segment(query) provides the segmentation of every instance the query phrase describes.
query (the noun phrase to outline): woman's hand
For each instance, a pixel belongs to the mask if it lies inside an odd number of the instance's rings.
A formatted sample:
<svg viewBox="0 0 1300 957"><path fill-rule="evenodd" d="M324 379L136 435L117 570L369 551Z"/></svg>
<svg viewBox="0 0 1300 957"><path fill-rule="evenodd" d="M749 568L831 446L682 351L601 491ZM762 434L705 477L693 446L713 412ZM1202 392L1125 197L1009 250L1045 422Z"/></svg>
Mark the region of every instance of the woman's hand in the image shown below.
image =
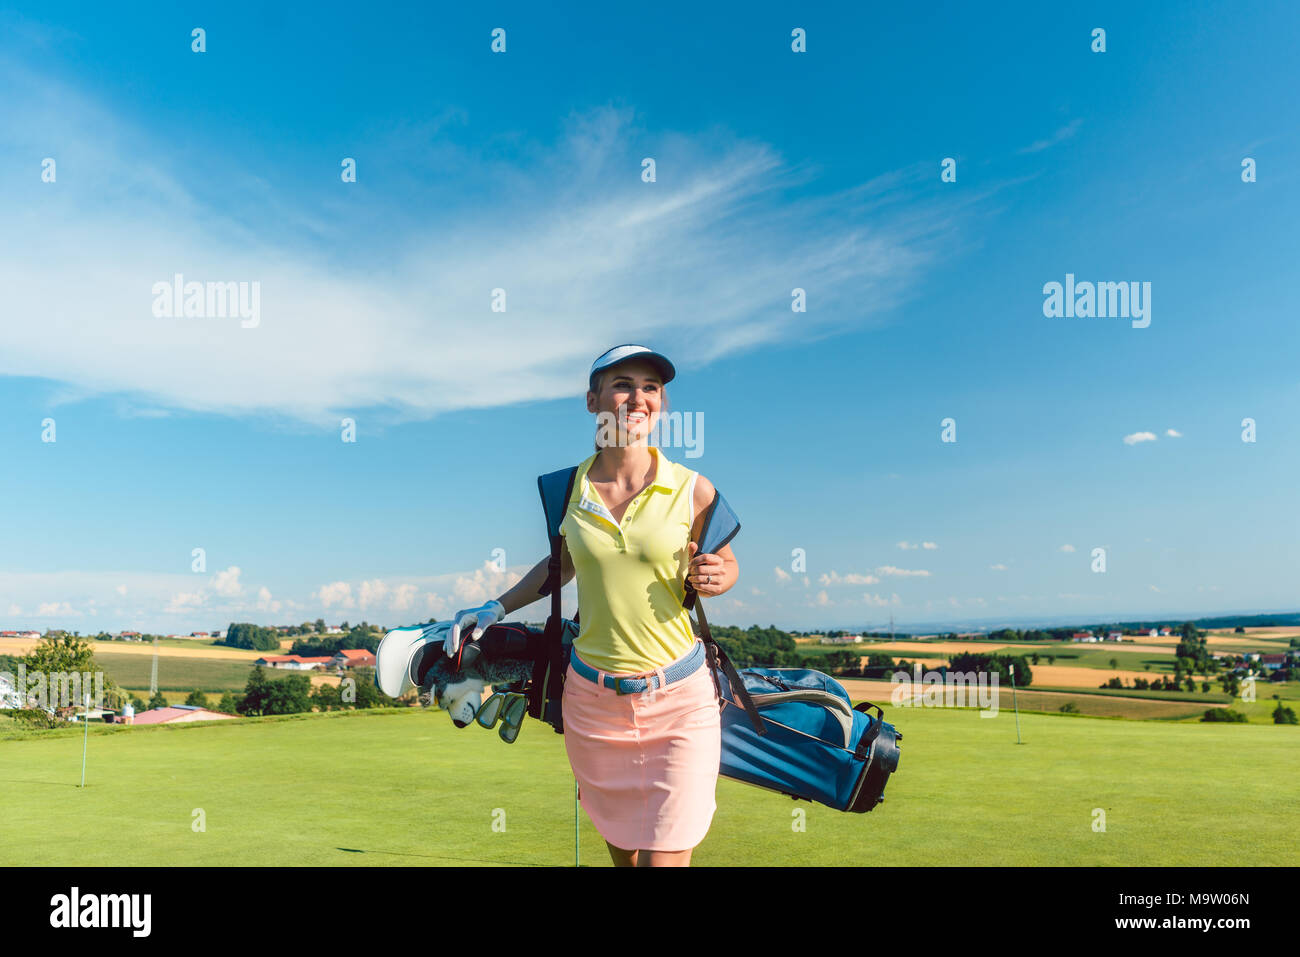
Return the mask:
<svg viewBox="0 0 1300 957"><path fill-rule="evenodd" d="M455 614L453 626L444 640L444 652L449 657L455 657L464 636L474 640L480 638L485 630L507 615L504 606L498 601L492 600L477 608L459 611ZM473 628L472 635L467 634Z"/></svg>
<svg viewBox="0 0 1300 957"><path fill-rule="evenodd" d="M719 554L698 554L698 544L692 541L688 543L689 562L687 580L700 596L714 596L722 594L734 585L738 574L737 564L730 552L730 546L725 546Z"/></svg>

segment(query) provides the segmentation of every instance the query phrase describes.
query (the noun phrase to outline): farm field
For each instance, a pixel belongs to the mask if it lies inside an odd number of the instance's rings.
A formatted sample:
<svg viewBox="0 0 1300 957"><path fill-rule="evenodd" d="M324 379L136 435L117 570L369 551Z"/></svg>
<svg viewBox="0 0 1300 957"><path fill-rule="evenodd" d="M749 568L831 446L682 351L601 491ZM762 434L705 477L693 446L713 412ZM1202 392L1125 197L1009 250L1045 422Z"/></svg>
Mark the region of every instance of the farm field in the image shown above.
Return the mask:
<svg viewBox="0 0 1300 957"><path fill-rule="evenodd" d="M457 730L442 713L405 709L241 720L179 727L91 728L86 789L77 788L81 756L80 728L0 741L0 862L74 866L227 865L572 866L575 792L561 737L530 719L514 746L475 726ZM984 720L974 711L899 708L886 715L905 734L901 765L887 787L885 803L867 815L845 814L721 778L713 827L693 858L696 866L769 865L777 866L868 865L1279 866L1300 864L1294 833L1300 825L1300 784L1293 772L1297 727L1130 722L1021 713L1019 746L1010 709ZM612 866L598 834L583 812L579 817L583 865ZM1107 815L1104 834L1091 828L1098 807ZM806 831L792 830L795 810L806 812ZM191 827L201 812L204 830Z"/></svg>
<svg viewBox="0 0 1300 957"><path fill-rule="evenodd" d="M158 685L160 690L190 691L196 687L206 692L242 691L245 687L255 659L240 660L195 658L167 658L159 654ZM130 656L96 652L96 660L107 675L124 688L145 688L149 686L152 663L151 656ZM313 685L327 683L338 684L339 676L321 672L306 672ZM301 672L267 668L265 674L274 679Z"/></svg>
<svg viewBox="0 0 1300 957"><path fill-rule="evenodd" d="M269 652L264 652L234 648L195 641L172 640L161 642L157 650L160 658L208 658L234 660L245 660L250 663ZM102 654L141 656L147 659L152 657L155 649L151 643L116 641L90 641L91 646L97 658ZM17 639L7 638L0 641L0 654L26 655L39 643L39 639Z"/></svg>
<svg viewBox="0 0 1300 957"><path fill-rule="evenodd" d="M1021 712L1032 711L1057 712L1066 703L1074 704L1080 714L1102 717L1173 720L1199 718L1208 707L1216 706L1221 702L1194 703L1105 696L1053 691L1019 690L1016 694ZM887 721L893 722L891 701L894 686L886 682L857 679L841 679L841 683L855 700L861 698L880 705L885 711ZM1014 705L1010 687L998 687L997 709L1011 711ZM913 688L908 699L916 701L924 692Z"/></svg>
<svg viewBox="0 0 1300 957"><path fill-rule="evenodd" d="M207 691L242 690L245 686L255 658L221 658L164 656L160 653L158 667L158 683L160 690L180 690L187 691L197 688ZM149 687L153 656L97 651L94 658L106 675L125 688ZM272 669L267 669L268 674L276 674Z"/></svg>
<svg viewBox="0 0 1300 957"><path fill-rule="evenodd" d="M1251 723L1273 725L1272 712L1279 702L1300 714L1300 682L1258 683L1254 702L1227 696L1216 685L1210 693L1165 692L1088 688L1076 690L1044 683L1015 691L1022 711L1058 712L1062 705L1073 704L1080 714L1141 720L1180 720L1198 722L1207 709L1215 707L1228 708L1245 714ZM881 705L888 713L896 686L887 681L844 678L839 681L855 700L861 698ZM998 710L1013 708L1013 695L1009 686L999 686ZM911 686L909 698L917 700L924 691Z"/></svg>
<svg viewBox="0 0 1300 957"><path fill-rule="evenodd" d="M1081 667L1061 664L1049 665L1044 662L1038 665L1032 666L1034 684L1067 687L1094 688L1115 676L1121 677L1126 683L1131 683L1136 678L1150 678L1153 674L1140 670Z"/></svg>
<svg viewBox="0 0 1300 957"><path fill-rule="evenodd" d="M958 641L940 641L928 642L906 641L887 641L846 645L827 646L829 650L857 650L865 654L873 652L881 652L897 659L914 655L934 655L949 656L966 652L991 654L1007 647L1005 643L996 642Z"/></svg>
<svg viewBox="0 0 1300 957"><path fill-rule="evenodd" d="M196 639L161 639L158 648L158 688L171 703L181 703L189 692L196 688L218 696L225 691L243 691L256 659L272 652L232 648ZM91 641L95 659L106 675L125 689L147 699L154 649L153 644L116 641ZM2 639L0 643L0 654L18 656L28 654L38 643L37 639ZM339 675L307 671L312 685L339 684ZM268 668L267 675L274 679L297 673ZM285 639L281 644L281 653L286 653L295 639Z"/></svg>

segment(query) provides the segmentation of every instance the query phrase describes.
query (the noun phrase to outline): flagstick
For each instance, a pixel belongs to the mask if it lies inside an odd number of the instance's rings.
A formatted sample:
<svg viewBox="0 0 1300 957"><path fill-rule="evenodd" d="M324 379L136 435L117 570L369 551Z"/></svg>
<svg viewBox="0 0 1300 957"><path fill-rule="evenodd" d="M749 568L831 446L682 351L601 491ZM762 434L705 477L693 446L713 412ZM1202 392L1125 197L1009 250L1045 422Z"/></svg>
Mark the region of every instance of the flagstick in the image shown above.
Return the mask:
<svg viewBox="0 0 1300 957"><path fill-rule="evenodd" d="M1014 664L1009 664L1010 673L1013 687L1013 706L1015 710L1017 735L1017 744L1022 744L1018 715L1018 705L1016 693L1016 686L1014 678L1015 674L1015 668Z"/></svg>
<svg viewBox="0 0 1300 957"><path fill-rule="evenodd" d="M83 723L85 726L83 737L83 761L81 783L80 787L84 788L85 778L86 756L88 737L88 712L90 701L90 694L86 692L85 697L85 711L83 715Z"/></svg>
<svg viewBox="0 0 1300 957"><path fill-rule="evenodd" d="M578 790L578 783L575 776L575 867L580 867L579 859L579 813Z"/></svg>

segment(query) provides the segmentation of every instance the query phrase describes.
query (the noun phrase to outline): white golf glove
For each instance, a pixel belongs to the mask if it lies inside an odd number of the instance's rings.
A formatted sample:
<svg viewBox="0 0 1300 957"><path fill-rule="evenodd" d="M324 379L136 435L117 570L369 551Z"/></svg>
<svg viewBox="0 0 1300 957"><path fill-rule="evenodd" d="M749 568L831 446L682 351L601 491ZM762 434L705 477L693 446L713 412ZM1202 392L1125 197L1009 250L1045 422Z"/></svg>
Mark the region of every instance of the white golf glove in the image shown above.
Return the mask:
<svg viewBox="0 0 1300 957"><path fill-rule="evenodd" d="M481 637L485 630L504 617L506 613L504 608L497 600L492 600L481 607L456 612L453 625L444 642L445 655L454 658L460 646L463 632L473 628L470 640L476 640Z"/></svg>

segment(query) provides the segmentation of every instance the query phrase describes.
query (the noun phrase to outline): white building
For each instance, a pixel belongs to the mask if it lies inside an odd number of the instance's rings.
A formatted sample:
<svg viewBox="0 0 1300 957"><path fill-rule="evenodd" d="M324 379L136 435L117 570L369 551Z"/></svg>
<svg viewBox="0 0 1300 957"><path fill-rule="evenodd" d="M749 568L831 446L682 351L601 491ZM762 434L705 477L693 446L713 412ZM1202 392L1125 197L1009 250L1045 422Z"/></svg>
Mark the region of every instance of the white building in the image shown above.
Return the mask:
<svg viewBox="0 0 1300 957"><path fill-rule="evenodd" d="M16 691L7 675L0 674L0 709L20 709L26 706Z"/></svg>

